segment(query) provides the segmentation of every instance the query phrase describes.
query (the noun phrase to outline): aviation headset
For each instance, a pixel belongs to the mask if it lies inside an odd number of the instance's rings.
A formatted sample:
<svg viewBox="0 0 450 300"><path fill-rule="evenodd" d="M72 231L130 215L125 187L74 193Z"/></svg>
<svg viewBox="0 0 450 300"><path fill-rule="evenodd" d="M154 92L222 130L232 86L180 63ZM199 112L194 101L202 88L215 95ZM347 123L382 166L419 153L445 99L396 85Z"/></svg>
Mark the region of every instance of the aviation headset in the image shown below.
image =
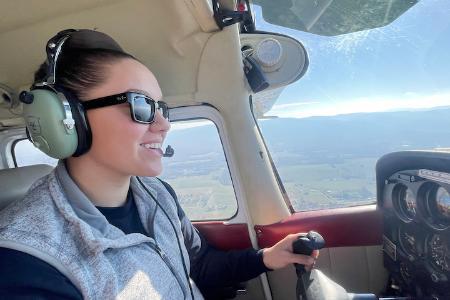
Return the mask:
<svg viewBox="0 0 450 300"><path fill-rule="evenodd" d="M49 156L55 158L62 159L72 156L80 156L88 151L92 142L92 135L85 111L80 101L72 94L58 85L56 75L58 59L64 49L96 49L111 50L125 53L121 47L110 37L103 33L92 30L83 29L79 30L69 29L59 32L46 43L47 62L47 68L44 80L33 84L29 92L21 92L20 99L24 104L23 112L26 125L27 137L39 149Z"/></svg>

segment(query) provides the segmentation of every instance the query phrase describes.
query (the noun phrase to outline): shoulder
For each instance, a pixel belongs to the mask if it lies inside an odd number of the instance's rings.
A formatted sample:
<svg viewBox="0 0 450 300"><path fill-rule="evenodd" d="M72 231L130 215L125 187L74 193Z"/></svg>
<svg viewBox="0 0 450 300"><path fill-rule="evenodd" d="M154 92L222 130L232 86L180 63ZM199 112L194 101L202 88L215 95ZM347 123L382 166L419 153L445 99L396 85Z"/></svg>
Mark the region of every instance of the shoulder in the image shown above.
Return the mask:
<svg viewBox="0 0 450 300"><path fill-rule="evenodd" d="M53 172L35 182L31 187L24 198L12 203L0 212L0 245L5 245L10 242L17 243L34 247L40 246L39 249L47 249L47 251L57 251L58 247L64 228L67 228L67 222L56 205L53 200L55 196L54 190L58 184Z"/></svg>
<svg viewBox="0 0 450 300"><path fill-rule="evenodd" d="M48 220L52 213L56 213L52 199L51 186L54 185L56 180L53 173L53 172L35 181L23 198L12 203L0 212L0 228L14 224L16 224L26 220L33 221L38 218L42 218L42 221Z"/></svg>
<svg viewBox="0 0 450 300"><path fill-rule="evenodd" d="M152 195L156 197L157 202L164 207L169 209L175 211L180 219L184 217L183 211L179 204L177 196L173 188L168 183L163 180L156 177L135 177L137 181L141 182L143 186L141 187L147 190L147 193L151 193Z"/></svg>
<svg viewBox="0 0 450 300"><path fill-rule="evenodd" d="M176 194L174 190L168 183L161 179L156 177L136 177L137 181L142 183L150 192L152 192L157 195L158 198L168 198L166 197L172 198L175 200L177 199Z"/></svg>
<svg viewBox="0 0 450 300"><path fill-rule="evenodd" d="M177 200L177 196L175 191L171 185L165 181L159 178L157 178L164 186L174 199Z"/></svg>

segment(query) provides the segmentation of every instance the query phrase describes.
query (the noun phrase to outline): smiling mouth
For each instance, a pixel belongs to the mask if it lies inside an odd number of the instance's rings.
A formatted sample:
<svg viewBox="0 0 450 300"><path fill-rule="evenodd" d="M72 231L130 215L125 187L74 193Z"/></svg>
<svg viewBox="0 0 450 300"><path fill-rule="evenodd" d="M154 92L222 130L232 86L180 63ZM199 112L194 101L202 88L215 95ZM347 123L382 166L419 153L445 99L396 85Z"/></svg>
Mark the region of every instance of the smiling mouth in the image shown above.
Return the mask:
<svg viewBox="0 0 450 300"><path fill-rule="evenodd" d="M144 143L139 145L147 149L161 149L162 145L161 143Z"/></svg>

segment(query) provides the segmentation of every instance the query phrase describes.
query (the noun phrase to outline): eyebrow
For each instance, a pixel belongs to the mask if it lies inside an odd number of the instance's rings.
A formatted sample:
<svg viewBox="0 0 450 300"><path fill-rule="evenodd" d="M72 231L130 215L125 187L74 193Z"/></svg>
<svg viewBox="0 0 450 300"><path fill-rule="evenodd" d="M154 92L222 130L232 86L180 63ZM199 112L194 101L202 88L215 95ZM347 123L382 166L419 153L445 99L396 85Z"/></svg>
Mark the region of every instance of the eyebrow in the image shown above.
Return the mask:
<svg viewBox="0 0 450 300"><path fill-rule="evenodd" d="M160 101L162 98L161 96L160 99L155 99L154 97L150 96L151 95L147 92L143 90L136 89L132 89L127 92L133 92L142 94L156 101Z"/></svg>

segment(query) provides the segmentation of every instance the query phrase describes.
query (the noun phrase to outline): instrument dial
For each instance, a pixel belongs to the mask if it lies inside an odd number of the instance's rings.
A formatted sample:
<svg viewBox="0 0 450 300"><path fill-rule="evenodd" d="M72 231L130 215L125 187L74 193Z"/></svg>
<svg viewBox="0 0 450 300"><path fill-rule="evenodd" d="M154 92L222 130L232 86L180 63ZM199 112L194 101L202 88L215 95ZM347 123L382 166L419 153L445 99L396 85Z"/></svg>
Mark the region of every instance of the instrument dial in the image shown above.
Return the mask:
<svg viewBox="0 0 450 300"><path fill-rule="evenodd" d="M413 257L414 258L420 255L417 246L418 242L417 238L418 234L414 231L412 227L408 226L400 226L398 232L398 239L401 247L404 252L408 255Z"/></svg>
<svg viewBox="0 0 450 300"><path fill-rule="evenodd" d="M415 218L417 213L416 206L416 201L414 192L406 186L400 183L394 190L393 200L396 212L399 218L406 222L410 222Z"/></svg>
<svg viewBox="0 0 450 300"><path fill-rule="evenodd" d="M416 203L414 195L412 191L411 191L408 187L402 196L401 201L401 202L403 205L406 215L407 215L411 218L415 217L416 215Z"/></svg>
<svg viewBox="0 0 450 300"><path fill-rule="evenodd" d="M450 195L448 191L444 188L440 186L436 193L436 207L440 218L446 220L450 220Z"/></svg>
<svg viewBox="0 0 450 300"><path fill-rule="evenodd" d="M425 222L431 227L436 230L442 231L447 229L450 225L450 195L447 189L439 185L435 184L431 186L429 185L424 187L426 191L425 195L421 210L424 214L425 218Z"/></svg>
<svg viewBox="0 0 450 300"><path fill-rule="evenodd" d="M450 247L449 238L439 234L435 234L428 238L427 244L428 250L428 255L431 261L432 266L439 271L444 272L450 272Z"/></svg>
<svg viewBox="0 0 450 300"><path fill-rule="evenodd" d="M400 273L404 281L409 284L412 280L413 279L412 274L411 268L406 264L404 263L400 263Z"/></svg>

